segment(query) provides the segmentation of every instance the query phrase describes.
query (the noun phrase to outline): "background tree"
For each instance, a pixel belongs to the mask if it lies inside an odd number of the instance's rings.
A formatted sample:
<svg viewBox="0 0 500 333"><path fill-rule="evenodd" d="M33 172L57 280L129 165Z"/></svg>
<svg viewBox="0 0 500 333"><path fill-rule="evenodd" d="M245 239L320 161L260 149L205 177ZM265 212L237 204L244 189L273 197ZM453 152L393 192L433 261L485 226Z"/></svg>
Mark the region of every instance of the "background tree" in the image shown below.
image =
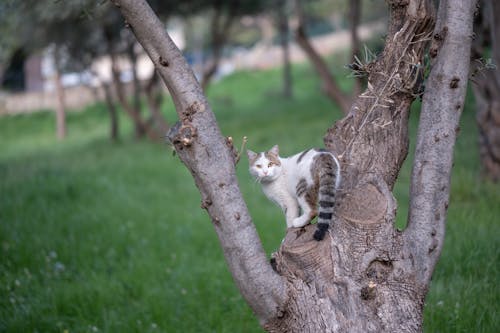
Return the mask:
<svg viewBox="0 0 500 333"><path fill-rule="evenodd" d="M360 43L358 30L361 23L362 1L360 0L346 1L347 9L343 8L338 2L334 7L336 11L343 11L347 10L348 23L350 34L351 49L350 64L348 67L354 72L355 76L354 87L350 93L343 91L338 84L333 71L329 67L328 63L322 57L311 41L307 30L309 24L310 8L314 3L299 0L295 0L295 10L298 22L295 33L295 38L298 44L306 54L321 80L324 93L332 102L338 104L343 113L347 114L355 97L357 97L366 83L364 79L365 67L366 63L370 62L370 59L363 59L360 53ZM370 4L371 11L374 5Z"/></svg>
<svg viewBox="0 0 500 333"><path fill-rule="evenodd" d="M159 141L169 127L160 111L161 99L159 80L152 75L146 84L139 82L137 74L138 56L141 51L131 33L126 29L120 16L109 3L96 4L92 1L28 1L12 2L5 8L4 16L17 18L24 17L23 21L12 19L9 25L11 33L17 39L9 44L10 50L21 49L30 54L52 47L55 66L55 85L58 98L58 105L56 111L57 136L62 137L66 133L64 98L64 88L60 81L62 72L69 70L92 73L103 89L110 118L110 135L112 140L117 140L119 136L118 111L117 103L133 122L135 137L140 138L147 135L152 141ZM92 66L95 61L106 56L111 59L111 82L97 75ZM131 64L132 87L130 99L126 82L122 79L123 70L118 63L124 59ZM152 2L152 4L164 19L173 6L169 1ZM149 112L149 116L142 113L143 103ZM186 10L186 6L176 7L179 11Z"/></svg>
<svg viewBox="0 0 500 333"><path fill-rule="evenodd" d="M310 60L322 82L322 88L329 99L337 103L344 114L347 114L352 103L350 95L342 91L337 83L326 62L320 55L318 51L314 47L309 38L306 31L307 22L306 21L306 15L301 0L295 0L295 9L297 16L298 23L296 28L295 37L298 44L302 49Z"/></svg>
<svg viewBox="0 0 500 333"><path fill-rule="evenodd" d="M220 61L223 55L224 48L229 40L233 26L242 16L255 14L263 10L266 1L244 0L231 0L227 1L221 0L212 0L214 1L204 2L207 5L200 9L212 11L210 22L210 32L209 36L210 40L209 48L210 52L210 57L203 69L201 84L203 90L206 90L210 82L218 69Z"/></svg>
<svg viewBox="0 0 500 333"><path fill-rule="evenodd" d="M482 173L486 178L496 182L500 181L500 73L498 67L500 64L500 28L498 21L500 18L500 5L497 1L483 0L475 22L475 38L473 43L472 66L472 87L476 101L476 116L479 132L480 159L482 167Z"/></svg>
<svg viewBox="0 0 500 333"><path fill-rule="evenodd" d="M280 45L282 49L283 59L283 96L287 98L293 98L293 84L291 64L290 55L290 26L289 22L290 10L290 1L286 0L276 0L276 20L278 28Z"/></svg>

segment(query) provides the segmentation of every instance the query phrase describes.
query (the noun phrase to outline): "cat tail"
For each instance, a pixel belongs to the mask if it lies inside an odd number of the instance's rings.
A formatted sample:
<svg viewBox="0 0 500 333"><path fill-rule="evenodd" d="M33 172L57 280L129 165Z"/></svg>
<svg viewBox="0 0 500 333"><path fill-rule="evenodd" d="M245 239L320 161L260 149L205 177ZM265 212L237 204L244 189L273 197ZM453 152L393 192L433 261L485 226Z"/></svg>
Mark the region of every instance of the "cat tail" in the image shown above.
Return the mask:
<svg viewBox="0 0 500 333"><path fill-rule="evenodd" d="M319 176L319 191L318 198L319 204L317 229L313 236L315 240L320 241L323 239L331 223L334 210L336 191L340 184L340 165L338 160L332 153L320 153L322 154L318 157L320 165Z"/></svg>

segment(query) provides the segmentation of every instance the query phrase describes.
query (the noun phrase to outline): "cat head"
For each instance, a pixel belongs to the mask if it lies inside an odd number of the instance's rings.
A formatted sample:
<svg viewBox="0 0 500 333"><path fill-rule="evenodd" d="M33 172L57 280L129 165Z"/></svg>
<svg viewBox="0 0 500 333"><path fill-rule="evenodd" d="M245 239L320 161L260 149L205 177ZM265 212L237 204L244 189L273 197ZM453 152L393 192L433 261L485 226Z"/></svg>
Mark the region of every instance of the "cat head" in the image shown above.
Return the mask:
<svg viewBox="0 0 500 333"><path fill-rule="evenodd" d="M256 178L260 182L269 182L274 180L280 176L282 172L282 167L281 162L279 156L279 149L278 145L274 145L269 151L265 152L256 153L250 150L247 150L247 153L249 161L249 168L250 174Z"/></svg>

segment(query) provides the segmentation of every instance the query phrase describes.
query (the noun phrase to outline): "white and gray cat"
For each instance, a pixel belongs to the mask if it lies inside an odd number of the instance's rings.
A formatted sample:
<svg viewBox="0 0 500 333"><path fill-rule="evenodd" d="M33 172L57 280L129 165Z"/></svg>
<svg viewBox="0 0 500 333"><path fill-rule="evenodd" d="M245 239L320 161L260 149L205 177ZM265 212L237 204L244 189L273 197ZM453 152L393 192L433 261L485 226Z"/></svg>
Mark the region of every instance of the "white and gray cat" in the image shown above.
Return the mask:
<svg viewBox="0 0 500 333"><path fill-rule="evenodd" d="M330 151L310 149L287 158L279 157L279 148L276 144L269 151L257 153L247 149L250 174L256 178L261 184L265 195L285 212L287 227L301 227L309 223L314 217L318 216L317 229L313 237L317 240L322 240L329 227L333 214L335 195L341 181L340 170L340 162Z"/></svg>

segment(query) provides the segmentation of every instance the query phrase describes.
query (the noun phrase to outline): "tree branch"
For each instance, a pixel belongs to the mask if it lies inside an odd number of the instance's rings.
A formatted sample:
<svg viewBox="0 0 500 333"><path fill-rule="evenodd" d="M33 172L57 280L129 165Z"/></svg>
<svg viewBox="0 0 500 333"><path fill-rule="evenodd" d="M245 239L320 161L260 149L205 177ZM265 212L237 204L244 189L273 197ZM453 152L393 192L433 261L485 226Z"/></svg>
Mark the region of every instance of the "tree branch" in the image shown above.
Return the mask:
<svg viewBox="0 0 500 333"><path fill-rule="evenodd" d="M273 271L271 266L268 262L260 241L237 183L232 147L228 145L220 132L213 113L193 73L179 50L170 38L164 27L145 0L114 0L139 41L152 60L159 74L166 84L176 104L176 110L181 121L170 130L169 136L180 158L191 172L202 196L202 207L207 209L219 238L223 251L231 272L242 294L262 323L277 315L286 298L286 287L283 279Z"/></svg>
<svg viewBox="0 0 500 333"><path fill-rule="evenodd" d="M413 256L419 281L425 284L429 282L442 248L445 231L446 212L448 207L450 178L454 146L458 129L459 120L464 102L468 80L470 52L471 47L473 15L477 0L441 0L439 8L438 19L434 32L430 53L435 59L426 87L420 116L414 164L411 180L409 222L405 235L407 246Z"/></svg>

